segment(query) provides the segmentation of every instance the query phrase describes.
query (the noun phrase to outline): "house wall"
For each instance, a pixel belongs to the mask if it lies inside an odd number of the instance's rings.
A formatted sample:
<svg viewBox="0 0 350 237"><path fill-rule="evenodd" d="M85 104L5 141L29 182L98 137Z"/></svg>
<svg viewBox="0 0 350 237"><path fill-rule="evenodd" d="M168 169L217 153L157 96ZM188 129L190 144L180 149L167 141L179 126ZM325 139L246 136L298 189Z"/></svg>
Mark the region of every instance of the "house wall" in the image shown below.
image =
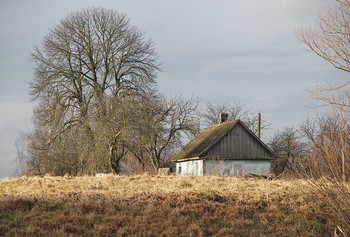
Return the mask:
<svg viewBox="0 0 350 237"><path fill-rule="evenodd" d="M194 175L199 176L203 175L203 160L190 160L192 161L188 161L180 162L176 163L176 173L182 175Z"/></svg>
<svg viewBox="0 0 350 237"><path fill-rule="evenodd" d="M270 160L216 160L205 160L205 164L204 171L205 169L205 174L220 175L242 176L246 176L250 174L265 175L270 174L271 164Z"/></svg>
<svg viewBox="0 0 350 237"><path fill-rule="evenodd" d="M182 175L189 175L202 176L203 174L214 175L219 175L242 176L246 176L250 174L265 175L269 175L271 167L271 162L268 160L212 160L199 160L185 161L176 163L176 173Z"/></svg>

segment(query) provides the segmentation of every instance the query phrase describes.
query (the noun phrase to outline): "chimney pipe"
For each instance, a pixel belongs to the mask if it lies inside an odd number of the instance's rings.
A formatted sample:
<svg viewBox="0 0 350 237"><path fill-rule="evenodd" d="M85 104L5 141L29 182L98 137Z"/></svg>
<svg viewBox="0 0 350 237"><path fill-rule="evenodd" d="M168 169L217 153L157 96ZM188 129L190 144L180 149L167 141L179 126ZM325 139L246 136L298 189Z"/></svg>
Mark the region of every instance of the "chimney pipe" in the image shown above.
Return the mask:
<svg viewBox="0 0 350 237"><path fill-rule="evenodd" d="M228 114L223 112L221 113L219 113L219 124L224 123L222 122L227 122L228 120Z"/></svg>

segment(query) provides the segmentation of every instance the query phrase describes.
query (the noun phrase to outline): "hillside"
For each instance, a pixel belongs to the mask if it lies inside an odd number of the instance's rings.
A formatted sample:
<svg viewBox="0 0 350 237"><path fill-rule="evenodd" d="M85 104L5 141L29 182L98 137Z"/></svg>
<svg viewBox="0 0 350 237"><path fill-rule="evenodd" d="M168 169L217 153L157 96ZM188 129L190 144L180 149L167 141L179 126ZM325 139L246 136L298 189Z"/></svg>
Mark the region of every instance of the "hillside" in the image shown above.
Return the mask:
<svg viewBox="0 0 350 237"><path fill-rule="evenodd" d="M196 177L157 176L107 177L48 177L43 178L35 177L8 178L0 180L0 236L137 236L329 236L334 228L332 217L327 209L327 203L322 200L310 200L307 194L307 182L300 180L285 181L277 180L242 179L233 177L218 177L214 176Z"/></svg>

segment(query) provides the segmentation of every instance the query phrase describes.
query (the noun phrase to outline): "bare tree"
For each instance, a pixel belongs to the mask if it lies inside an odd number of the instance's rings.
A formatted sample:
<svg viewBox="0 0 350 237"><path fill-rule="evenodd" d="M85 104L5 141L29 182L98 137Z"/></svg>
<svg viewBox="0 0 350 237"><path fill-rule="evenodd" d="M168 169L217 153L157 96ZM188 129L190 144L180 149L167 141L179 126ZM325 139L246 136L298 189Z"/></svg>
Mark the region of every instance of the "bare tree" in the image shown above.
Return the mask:
<svg viewBox="0 0 350 237"><path fill-rule="evenodd" d="M241 119L249 128L253 133L258 134L259 126L259 113L255 113L251 112L246 114L248 115L246 116L241 118ZM271 124L266 120L264 115L261 115L260 128L261 131L269 129L269 128Z"/></svg>
<svg viewBox="0 0 350 237"><path fill-rule="evenodd" d="M232 102L214 103L209 102L209 101L205 103L205 107L204 111L200 114L204 123L207 125L215 124L219 122L219 113L223 112L228 113L229 120L235 120L239 119L243 121L254 133L258 133L258 113L253 113L248 111L244 109L244 105L240 103L237 99ZM261 120L261 129L264 130L270 126L263 117Z"/></svg>
<svg viewBox="0 0 350 237"><path fill-rule="evenodd" d="M144 33L131 25L127 17L114 11L101 8L92 8L72 13L60 21L44 39L40 47L35 47L30 60L35 63L34 78L30 85L32 100L38 102L36 112L36 119L41 121L34 126L39 126L45 137L44 141L36 146L38 150L45 148L51 154L63 155L53 150L61 148L64 141L68 144L77 144L77 154L73 155L79 164L80 169L79 173L94 172L100 169L105 169L106 159L96 167L90 167L89 171L83 169L94 158L92 154L96 149L96 144L105 144L103 149L107 150L111 160L118 161L115 143L121 132L115 130L123 126L114 126L109 128L109 132L115 135L105 137L110 142L107 147L104 141L99 143L96 137L98 133L97 129L105 122L108 115L115 112L116 103L110 105L112 101L121 101L121 98L128 96L152 93L156 85L155 77L159 69L158 57L151 41L145 41ZM110 163L112 169L119 170Z"/></svg>
<svg viewBox="0 0 350 237"><path fill-rule="evenodd" d="M304 27L299 29L296 34L299 39L303 44L305 50L312 52L329 62L336 68L350 73L350 57L349 59L350 51L350 34L349 36L350 30L349 24L350 16L350 4L349 0L336 0L333 5L320 11L314 27Z"/></svg>
<svg viewBox="0 0 350 237"><path fill-rule="evenodd" d="M350 0L336 0L333 5L326 9L322 9L319 13L318 18L314 26L309 26L301 28L296 32L296 34L302 44L304 49L319 56L324 59L337 69L341 70L345 72L350 72L350 28L349 24L350 18ZM315 87L309 91L316 100L328 105L332 105L347 112L350 112L350 96L349 92L350 86L349 82L341 85L335 85L334 83L327 82L323 83L317 83Z"/></svg>
<svg viewBox="0 0 350 237"><path fill-rule="evenodd" d="M198 105L198 101L192 98L185 100L179 96L169 99L163 96L161 97L143 99L142 103L136 103L140 107L132 111L136 114L131 117L133 126L134 126L131 130L133 133L130 140L129 149L139 161L144 165L148 163L152 165L157 170L163 161L164 164L170 157L166 157L162 154L170 147L176 147L182 144L184 137L190 137L196 135L199 130L199 120L196 109Z"/></svg>
<svg viewBox="0 0 350 237"><path fill-rule="evenodd" d="M337 217L337 228L345 233L349 233L350 213L350 200L349 196L350 190L348 182L350 175L349 171L350 165L350 141L349 137L350 133L349 115L335 108L326 115L304 125L304 131L311 142L310 151L300 163L304 166L299 171L302 176L307 178L314 190L311 194L314 197L325 198L329 200L329 204Z"/></svg>
<svg viewBox="0 0 350 237"><path fill-rule="evenodd" d="M153 134L150 139L149 147L152 159L152 163L155 168L159 167L161 161L165 162L167 160L171 158L162 156L165 149L171 145L175 146L178 145L182 145L182 141L184 140L184 137L190 138L198 134L199 130L199 119L197 115L198 100L192 98L184 99L179 96L170 99L162 98L161 105L156 116L158 118L154 123L160 125L158 129L154 129Z"/></svg>
<svg viewBox="0 0 350 237"><path fill-rule="evenodd" d="M310 182L315 190L314 195L319 195L323 198L327 198L334 211L334 213L338 218L338 228L346 237L346 233L350 233L350 202L349 195L350 191L348 183L346 182L349 178L349 151L350 143L349 138L350 86L350 82L340 85L326 82L325 84L317 84L311 92L312 96L319 102L331 108L331 112L328 112L324 120L320 120L316 123L309 123L304 129L305 134L312 142L313 146L311 151L307 158L303 175L311 178ZM305 27L298 30L297 35L299 39L303 44L305 49L317 55L330 63L334 67L347 73L350 72L350 0L336 0L329 8L321 10L315 25L311 27Z"/></svg>
<svg viewBox="0 0 350 237"><path fill-rule="evenodd" d="M36 144L40 144L40 147L44 139L41 133L38 130L34 132L28 133L20 132L17 137L15 142L15 146L17 151L16 161L18 169L17 171L18 175L27 175L31 174L38 175L43 175L48 171L46 171L44 163L48 163L46 159L39 153L41 153L39 149L36 149Z"/></svg>
<svg viewBox="0 0 350 237"><path fill-rule="evenodd" d="M292 127L287 127L282 130L275 133L269 143L269 147L273 150L277 157L273 162L273 166L272 171L273 169L274 174L279 175L285 172L294 173L294 169L297 165L296 163L300 161L306 151L306 145L303 141L302 136L299 135L299 131Z"/></svg>
<svg viewBox="0 0 350 237"><path fill-rule="evenodd" d="M218 114L223 112L228 113L230 121L231 120L235 120L243 117L243 118L247 116L247 112L244 109L244 105L243 105L237 100L235 100L231 102L217 103L213 103L209 101L208 100L205 104L205 108L201 115L204 121L207 125L215 124L219 122L219 118Z"/></svg>

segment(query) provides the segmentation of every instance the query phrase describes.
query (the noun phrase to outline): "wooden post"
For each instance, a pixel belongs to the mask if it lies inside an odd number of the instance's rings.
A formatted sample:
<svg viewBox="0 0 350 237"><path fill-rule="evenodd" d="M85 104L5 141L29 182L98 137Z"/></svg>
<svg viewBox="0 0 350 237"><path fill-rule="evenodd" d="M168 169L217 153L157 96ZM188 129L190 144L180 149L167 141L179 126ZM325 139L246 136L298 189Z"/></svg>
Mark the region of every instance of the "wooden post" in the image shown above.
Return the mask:
<svg viewBox="0 0 350 237"><path fill-rule="evenodd" d="M261 132L261 113L259 113L258 116L258 137L260 140Z"/></svg>
<svg viewBox="0 0 350 237"><path fill-rule="evenodd" d="M342 179L344 183L345 181L345 159L343 150L341 151L342 157Z"/></svg>

